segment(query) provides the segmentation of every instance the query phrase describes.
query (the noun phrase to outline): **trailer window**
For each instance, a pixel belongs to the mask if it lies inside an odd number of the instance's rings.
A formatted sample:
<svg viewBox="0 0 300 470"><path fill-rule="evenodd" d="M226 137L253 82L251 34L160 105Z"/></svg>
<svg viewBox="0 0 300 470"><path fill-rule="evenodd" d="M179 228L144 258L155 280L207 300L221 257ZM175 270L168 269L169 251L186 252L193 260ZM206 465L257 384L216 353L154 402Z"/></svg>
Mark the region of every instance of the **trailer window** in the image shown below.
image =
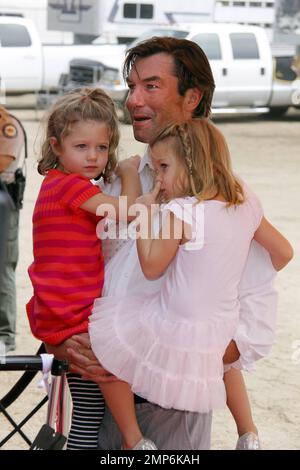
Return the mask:
<svg viewBox="0 0 300 470"><path fill-rule="evenodd" d="M124 6L123 10L123 14L124 18L137 18L137 4L133 4L125 3Z"/></svg>
<svg viewBox="0 0 300 470"><path fill-rule="evenodd" d="M140 17L144 19L152 19L153 17L153 5L151 4L141 4L140 9Z"/></svg>
<svg viewBox="0 0 300 470"><path fill-rule="evenodd" d="M147 19L151 19L153 18L154 10L153 4L147 4L129 3L125 3L123 7L123 17L126 18L133 18L138 19L136 18Z"/></svg>
<svg viewBox="0 0 300 470"><path fill-rule="evenodd" d="M213 33L209 33L207 34L201 33L191 38L191 40L198 44L204 51L208 58L208 59L213 60L221 60L222 57L220 43L218 35Z"/></svg>
<svg viewBox="0 0 300 470"><path fill-rule="evenodd" d="M2 47L27 47L31 46L31 39L26 27L21 25L11 24L0 24L0 43Z"/></svg>
<svg viewBox="0 0 300 470"><path fill-rule="evenodd" d="M251 33L231 33L230 38L232 46L233 56L234 59L259 59L259 52L257 43L255 35Z"/></svg>

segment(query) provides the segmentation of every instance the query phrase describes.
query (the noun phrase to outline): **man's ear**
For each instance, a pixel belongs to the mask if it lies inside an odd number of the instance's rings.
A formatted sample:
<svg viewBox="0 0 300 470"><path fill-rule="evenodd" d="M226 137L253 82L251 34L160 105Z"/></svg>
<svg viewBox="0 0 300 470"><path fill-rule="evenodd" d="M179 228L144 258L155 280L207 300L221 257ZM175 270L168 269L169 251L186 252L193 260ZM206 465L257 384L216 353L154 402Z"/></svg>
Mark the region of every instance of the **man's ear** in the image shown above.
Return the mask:
<svg viewBox="0 0 300 470"><path fill-rule="evenodd" d="M193 113L199 104L202 98L203 94L198 88L191 88L186 91L185 96L185 105L186 111Z"/></svg>
<svg viewBox="0 0 300 470"><path fill-rule="evenodd" d="M60 146L56 137L53 136L49 138L49 142L53 152L56 156L59 156Z"/></svg>

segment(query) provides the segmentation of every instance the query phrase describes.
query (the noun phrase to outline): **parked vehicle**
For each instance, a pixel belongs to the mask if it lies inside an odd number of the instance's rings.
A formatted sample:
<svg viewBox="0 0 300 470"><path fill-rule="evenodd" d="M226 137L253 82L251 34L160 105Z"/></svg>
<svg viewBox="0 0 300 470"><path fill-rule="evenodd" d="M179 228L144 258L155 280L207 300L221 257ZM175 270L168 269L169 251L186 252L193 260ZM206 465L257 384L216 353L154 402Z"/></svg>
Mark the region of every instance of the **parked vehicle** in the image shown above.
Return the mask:
<svg viewBox="0 0 300 470"><path fill-rule="evenodd" d="M31 20L12 16L0 16L0 70L2 93L4 92L9 95L36 92L43 90L58 91L61 85L60 80L63 75L68 73L69 67L69 62L76 57L83 57L87 59L110 61L113 64L112 58L125 51L125 45L113 45L87 44L81 45L77 44L73 45L42 45L34 24Z"/></svg>
<svg viewBox="0 0 300 470"><path fill-rule="evenodd" d="M150 30L139 39L145 39L154 35L171 35L179 37L185 37L199 44L205 51L211 64L216 84L216 88L213 101L213 113L236 112L269 112L278 116L283 115L290 106L294 106L293 97L300 88L300 77L293 68L293 54L273 57L268 39L263 28L252 26L216 23L206 24L202 23L197 25L186 25L181 28L161 29ZM77 86L81 83L98 85L105 89L120 106L124 107L128 90L122 79L122 63L125 56L121 53L119 67L110 67L109 62L105 63L105 61L91 64L83 60L79 61L75 59L71 62L69 72L68 87ZM87 76L87 71L91 68L105 71L100 78L91 82L82 78Z"/></svg>
<svg viewBox="0 0 300 470"><path fill-rule="evenodd" d="M212 19L214 4L214 0L207 0L201 7L193 0L187 0L183 3L179 0L166 1L154 0L143 0L142 4L133 0L96 0L83 2L78 0L67 1L63 0L48 0L48 29L73 32L75 36L76 44L68 44L42 45L34 23L30 19L19 17L14 14L5 13L0 15L0 71L2 91L5 87L6 94L18 94L43 90L54 91L58 89L69 69L69 62L76 58L104 62L106 66L119 67L126 47L125 43L131 41L147 29L151 27L168 27L183 20L190 21L200 21ZM79 44L79 39L85 43Z"/></svg>

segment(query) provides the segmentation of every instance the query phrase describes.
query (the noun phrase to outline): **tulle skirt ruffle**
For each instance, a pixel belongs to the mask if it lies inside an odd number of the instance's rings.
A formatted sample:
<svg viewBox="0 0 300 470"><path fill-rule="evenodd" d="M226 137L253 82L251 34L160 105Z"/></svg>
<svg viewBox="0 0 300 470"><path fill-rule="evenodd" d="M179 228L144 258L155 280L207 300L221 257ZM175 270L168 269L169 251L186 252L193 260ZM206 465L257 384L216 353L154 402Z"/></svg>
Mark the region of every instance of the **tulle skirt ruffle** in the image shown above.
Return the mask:
<svg viewBox="0 0 300 470"><path fill-rule="evenodd" d="M89 331L93 351L104 368L131 385L133 392L146 399L163 407L196 412L205 412L226 406L226 397L223 379L223 368L222 357L227 346L234 333L236 322L223 320L199 322L173 320L170 313L164 314L161 310L158 296L150 298L140 296L128 297L123 298L105 297L96 300L90 320Z"/></svg>

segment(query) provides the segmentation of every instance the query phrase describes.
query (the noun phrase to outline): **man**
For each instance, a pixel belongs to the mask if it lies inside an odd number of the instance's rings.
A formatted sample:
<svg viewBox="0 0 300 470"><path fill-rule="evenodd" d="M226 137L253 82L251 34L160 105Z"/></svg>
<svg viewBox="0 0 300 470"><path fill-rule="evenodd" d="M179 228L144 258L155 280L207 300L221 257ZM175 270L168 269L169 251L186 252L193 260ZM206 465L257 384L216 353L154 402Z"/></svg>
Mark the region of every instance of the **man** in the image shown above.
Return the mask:
<svg viewBox="0 0 300 470"><path fill-rule="evenodd" d="M13 201L9 215L8 228L8 237L3 270L0 274L0 342L4 343L6 352L11 351L15 349L16 324L16 291L15 274L18 258L18 242L19 212L20 206L13 196L17 194L16 189L18 182L16 179L16 171L20 165L20 160L24 143L24 136L22 128L19 123L13 116L9 115L5 108L0 105L0 179L11 196Z"/></svg>
<svg viewBox="0 0 300 470"><path fill-rule="evenodd" d="M127 104L132 120L134 135L137 140L147 143L151 142L158 132L171 122L182 122L197 117L207 117L210 113L212 97L215 85L209 63L203 51L193 42L171 38L154 38L139 44L127 53L124 68L124 72L129 88ZM272 282L275 272L268 255L259 245L253 245L240 291L241 313L242 318L238 333L229 346L224 357L224 363L232 363L238 360L244 368L249 368L253 361L266 354L273 340L273 328L276 296L272 288ZM208 449L210 445L211 413L200 414L174 410L166 410L136 397L136 411L142 432L156 443L159 449L179 449L191 450ZM162 280L152 281L145 281L140 271L134 241L106 239L103 243L104 256L110 260L106 274L106 283L110 285L110 296L113 288L115 295L138 292L148 289L158 290ZM75 338L70 344L88 358L70 352L69 359L77 365L77 371L84 373L89 370L91 379L99 382L110 380L109 374L96 364L92 353L80 348ZM101 449L120 449L121 438L108 411L100 428L99 443ZM153 175L147 151L143 158L139 169L143 192L150 191L153 185ZM120 185L117 179L104 189L108 193L116 195L120 193ZM79 344L88 346L88 342L82 340ZM261 321L258 328L257 317ZM133 270L132 263L136 266Z"/></svg>

